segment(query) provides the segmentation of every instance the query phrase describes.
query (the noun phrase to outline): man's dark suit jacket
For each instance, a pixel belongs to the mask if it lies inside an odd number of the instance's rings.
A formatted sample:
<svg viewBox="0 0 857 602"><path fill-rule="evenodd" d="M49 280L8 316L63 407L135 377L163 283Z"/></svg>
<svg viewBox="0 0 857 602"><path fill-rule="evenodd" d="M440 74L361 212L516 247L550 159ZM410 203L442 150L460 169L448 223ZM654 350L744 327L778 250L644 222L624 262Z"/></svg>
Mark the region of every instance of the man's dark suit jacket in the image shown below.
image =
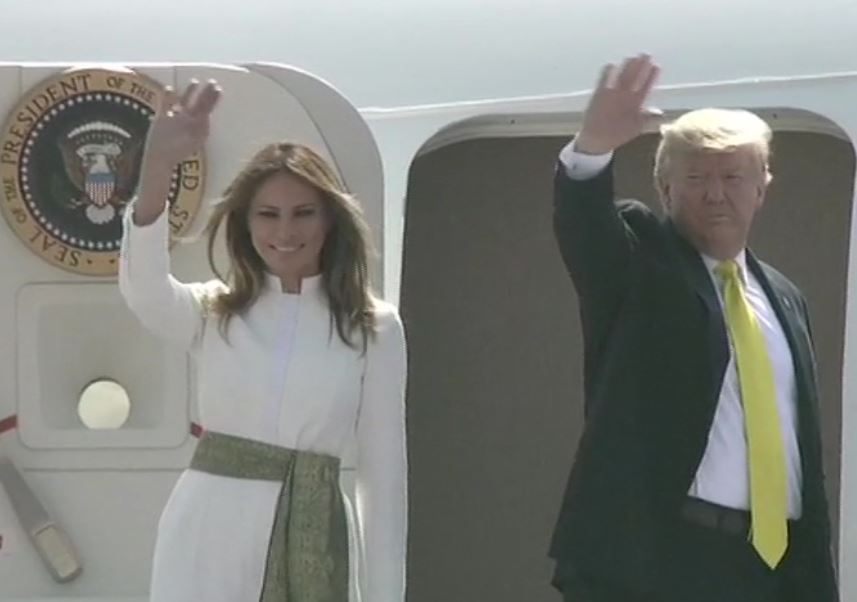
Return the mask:
<svg viewBox="0 0 857 602"><path fill-rule="evenodd" d="M640 592L654 591L660 573L665 531L674 523L703 456L729 357L727 333L716 291L700 255L677 232L671 222L659 219L639 201L615 203L611 167L592 179L577 181L569 179L561 163L556 173L554 226L559 248L578 295L584 343L585 428L574 461L549 552L557 561L557 575L584 575ZM798 289L781 274L747 252L747 264L765 291L784 331L793 356L797 390L798 432L803 478L803 525L809 527L812 565L804 567L820 602L838 600L830 552L830 529L824 489L815 365L805 300Z"/></svg>

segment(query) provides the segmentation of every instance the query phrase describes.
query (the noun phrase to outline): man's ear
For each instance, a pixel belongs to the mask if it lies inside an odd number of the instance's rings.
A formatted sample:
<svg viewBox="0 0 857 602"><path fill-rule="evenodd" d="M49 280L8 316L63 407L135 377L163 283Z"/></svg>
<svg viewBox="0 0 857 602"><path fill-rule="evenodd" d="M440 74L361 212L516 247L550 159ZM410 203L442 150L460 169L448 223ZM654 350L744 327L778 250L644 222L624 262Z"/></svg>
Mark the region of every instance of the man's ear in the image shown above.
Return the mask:
<svg viewBox="0 0 857 602"><path fill-rule="evenodd" d="M763 181L757 187L757 202L759 207L761 207L765 200L766 196L766 192L773 178L772 174L766 170L764 176Z"/></svg>

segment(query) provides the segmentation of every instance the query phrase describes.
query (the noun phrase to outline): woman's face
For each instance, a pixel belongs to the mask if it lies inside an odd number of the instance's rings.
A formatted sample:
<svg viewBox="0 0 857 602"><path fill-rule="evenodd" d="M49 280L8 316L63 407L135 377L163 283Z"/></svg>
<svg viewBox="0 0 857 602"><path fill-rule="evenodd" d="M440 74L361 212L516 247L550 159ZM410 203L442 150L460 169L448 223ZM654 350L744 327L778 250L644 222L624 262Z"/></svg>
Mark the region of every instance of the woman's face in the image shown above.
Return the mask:
<svg viewBox="0 0 857 602"><path fill-rule="evenodd" d="M300 290L300 281L304 278L319 274L321 270L320 262L321 252L330 228L330 220L325 209L321 193L295 176L285 173L277 173L266 179L260 186L251 200L248 211L248 226L252 244L270 272L281 279L285 290Z"/></svg>

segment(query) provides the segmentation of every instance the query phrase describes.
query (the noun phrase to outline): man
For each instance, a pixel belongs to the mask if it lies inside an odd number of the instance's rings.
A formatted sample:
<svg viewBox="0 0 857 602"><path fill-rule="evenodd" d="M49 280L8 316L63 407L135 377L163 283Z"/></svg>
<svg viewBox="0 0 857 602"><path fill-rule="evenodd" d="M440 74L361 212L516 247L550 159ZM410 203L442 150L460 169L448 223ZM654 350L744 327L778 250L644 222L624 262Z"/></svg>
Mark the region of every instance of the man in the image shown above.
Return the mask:
<svg viewBox="0 0 857 602"><path fill-rule="evenodd" d="M569 602L833 602L838 600L830 550L829 524L823 482L815 369L805 300L793 284L746 249L750 228L771 178L768 167L770 128L750 112L709 109L691 112L663 127L654 176L667 218L661 221L639 202L614 203L610 163L614 149L638 136L650 115L643 107L659 71L646 55L606 67L590 101L578 136L561 152L555 187L555 230L561 253L579 297L584 343L585 425L550 550L557 563L554 582Z"/></svg>

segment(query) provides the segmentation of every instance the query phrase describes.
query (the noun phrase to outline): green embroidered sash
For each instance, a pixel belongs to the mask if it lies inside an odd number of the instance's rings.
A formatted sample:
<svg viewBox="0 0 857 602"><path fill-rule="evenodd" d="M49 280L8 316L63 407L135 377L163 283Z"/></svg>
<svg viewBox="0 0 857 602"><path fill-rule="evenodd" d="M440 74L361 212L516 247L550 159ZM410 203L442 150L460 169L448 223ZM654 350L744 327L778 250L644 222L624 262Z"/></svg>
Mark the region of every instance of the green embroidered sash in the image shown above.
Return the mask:
<svg viewBox="0 0 857 602"><path fill-rule="evenodd" d="M348 602L348 540L346 515L339 484L339 459L321 454L292 450L256 441L219 433L205 431L201 438L191 463L191 469L222 476L282 482L282 486L277 505L268 551L260 602Z"/></svg>

